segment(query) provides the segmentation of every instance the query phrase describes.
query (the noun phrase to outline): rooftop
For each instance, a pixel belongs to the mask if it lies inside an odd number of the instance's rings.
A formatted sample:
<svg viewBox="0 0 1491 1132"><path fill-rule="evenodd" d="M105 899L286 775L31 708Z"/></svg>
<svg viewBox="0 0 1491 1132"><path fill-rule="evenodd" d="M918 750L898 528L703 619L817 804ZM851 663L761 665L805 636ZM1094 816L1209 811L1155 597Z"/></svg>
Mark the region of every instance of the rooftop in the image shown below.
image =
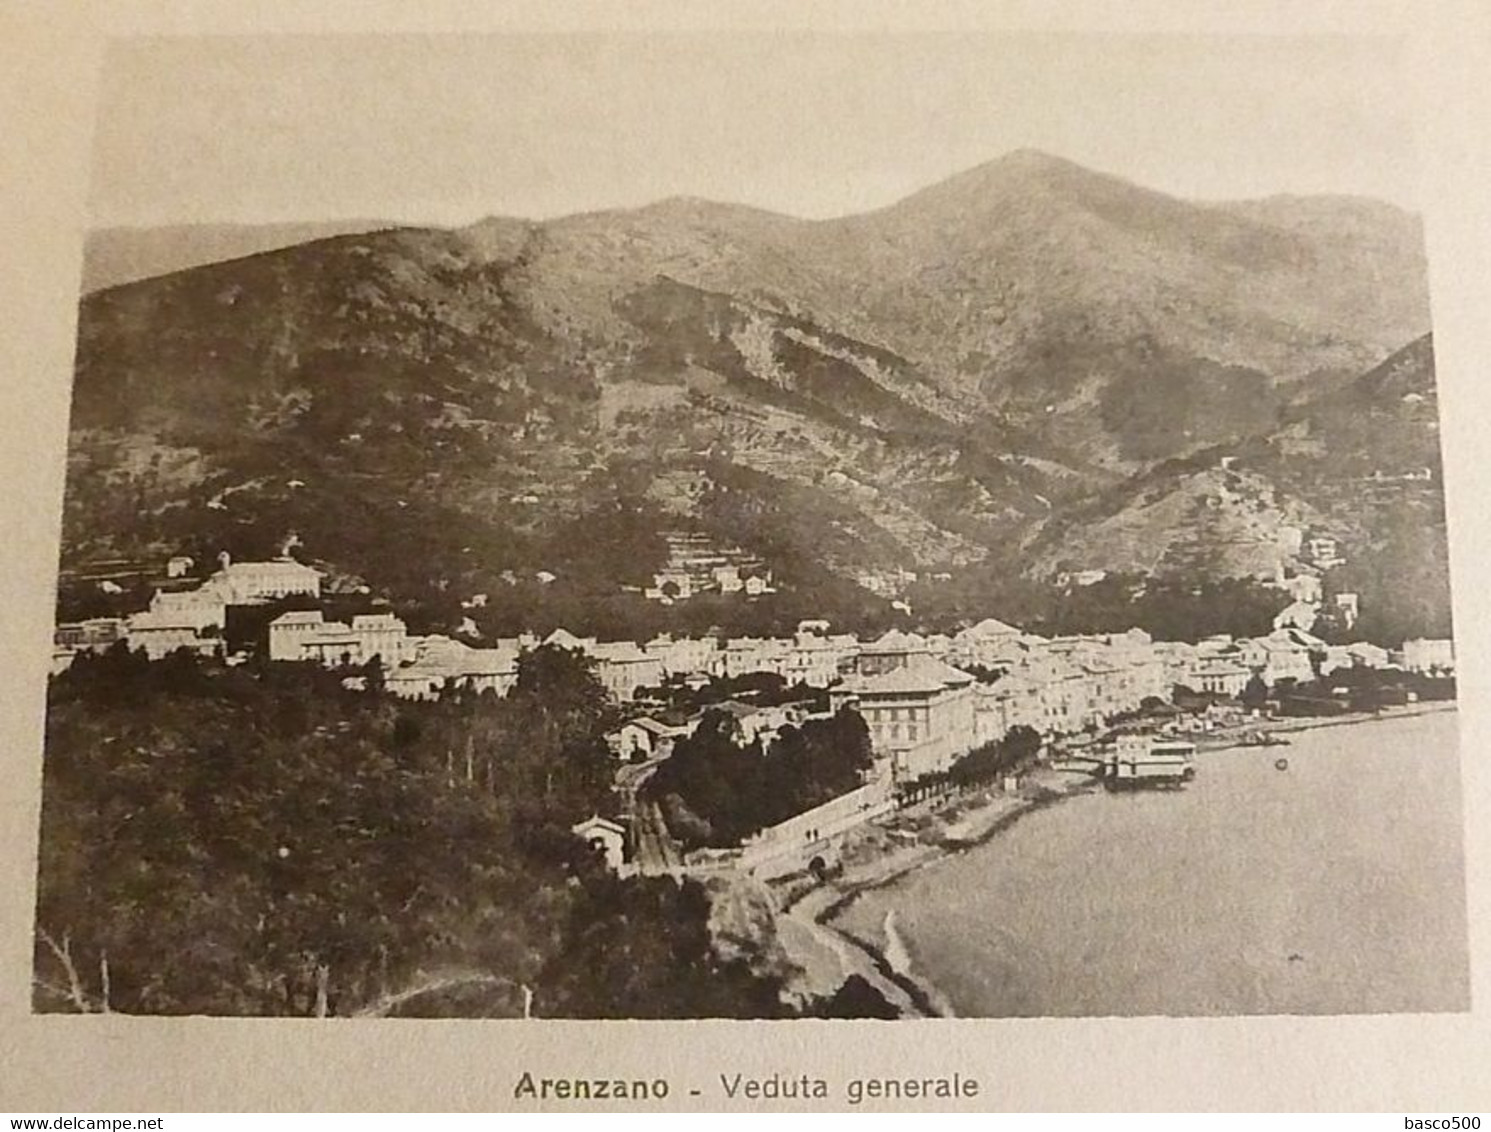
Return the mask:
<svg viewBox="0 0 1491 1132"><path fill-rule="evenodd" d="M1021 630L995 618L986 618L965 629L957 635L964 638L993 637L1012 635L1019 636Z"/></svg>
<svg viewBox="0 0 1491 1132"><path fill-rule="evenodd" d="M303 625L320 625L323 620L323 614L317 610L308 610L306 611L290 611L281 615L270 622L271 627L280 626Z"/></svg>
<svg viewBox="0 0 1491 1132"><path fill-rule="evenodd" d="M970 674L931 657L918 657L910 663L877 676L858 679L845 685L847 691L863 695L928 694L939 692L951 687L962 687L974 683L975 678Z"/></svg>
<svg viewBox="0 0 1491 1132"><path fill-rule="evenodd" d="M218 570L218 575L267 574L279 574L300 577L310 574L320 576L320 571L292 559L275 559L261 562L232 562Z"/></svg>

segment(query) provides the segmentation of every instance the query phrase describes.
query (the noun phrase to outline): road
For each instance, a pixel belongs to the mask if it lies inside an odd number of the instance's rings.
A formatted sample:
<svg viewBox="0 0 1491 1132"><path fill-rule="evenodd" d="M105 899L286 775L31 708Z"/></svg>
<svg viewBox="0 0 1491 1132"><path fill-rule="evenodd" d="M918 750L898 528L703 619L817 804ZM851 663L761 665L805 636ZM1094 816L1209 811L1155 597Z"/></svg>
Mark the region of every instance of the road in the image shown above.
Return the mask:
<svg viewBox="0 0 1491 1132"><path fill-rule="evenodd" d="M661 875L675 871L683 864L678 845L669 834L663 817L656 804L639 798L639 793L662 760L656 759L641 763L627 763L616 772L615 785L632 832L632 856L635 867L644 875Z"/></svg>

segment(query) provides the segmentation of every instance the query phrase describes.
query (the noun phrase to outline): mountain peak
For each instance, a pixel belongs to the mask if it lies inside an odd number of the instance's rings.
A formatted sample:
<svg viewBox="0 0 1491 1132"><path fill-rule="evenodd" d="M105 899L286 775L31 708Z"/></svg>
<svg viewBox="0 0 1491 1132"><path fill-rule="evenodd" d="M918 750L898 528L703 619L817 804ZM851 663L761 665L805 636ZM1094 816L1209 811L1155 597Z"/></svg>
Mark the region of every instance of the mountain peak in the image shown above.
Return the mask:
<svg viewBox="0 0 1491 1132"><path fill-rule="evenodd" d="M1032 147L1021 147L983 164L982 168L1031 171L1036 172L1059 171L1079 171L1085 173L1093 172L1066 158Z"/></svg>
<svg viewBox="0 0 1491 1132"><path fill-rule="evenodd" d="M962 210L1002 206L1006 202L1019 199L1050 198L1084 201L1118 198L1159 202L1172 200L1165 195L1037 149L1020 148L956 174L890 206L889 212L917 211L929 206Z"/></svg>

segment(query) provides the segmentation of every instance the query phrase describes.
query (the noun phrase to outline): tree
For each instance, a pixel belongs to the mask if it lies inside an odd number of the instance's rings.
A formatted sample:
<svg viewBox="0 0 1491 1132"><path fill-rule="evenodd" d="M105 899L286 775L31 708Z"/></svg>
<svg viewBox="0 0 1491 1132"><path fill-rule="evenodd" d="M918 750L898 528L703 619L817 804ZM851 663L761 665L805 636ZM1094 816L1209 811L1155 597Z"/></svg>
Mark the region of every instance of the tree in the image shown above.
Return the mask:
<svg viewBox="0 0 1491 1132"><path fill-rule="evenodd" d="M542 1016L573 1018L779 1018L787 1016L780 981L753 974L743 960L725 962L716 955L708 929L709 896L697 882L656 878L623 882L605 876L588 879L572 908L565 932L565 944L540 975L537 998Z"/></svg>
<svg viewBox="0 0 1491 1132"><path fill-rule="evenodd" d="M1006 767L1012 767L1028 761L1036 756L1041 750L1042 740L1039 732L1026 725L1014 725L1006 734L1000 742L1001 752Z"/></svg>
<svg viewBox="0 0 1491 1132"><path fill-rule="evenodd" d="M861 975L856 974L850 976L830 997L817 999L804 1011L811 1017L831 1019L872 1019L893 1020L901 1017L901 1012L885 998L879 990Z"/></svg>
<svg viewBox="0 0 1491 1132"><path fill-rule="evenodd" d="M474 978L531 984L559 929L571 874L585 867L581 844L562 823L594 802L575 778L547 804L532 797L538 773L485 777L460 755L476 749L499 764L528 751L529 721L500 700L461 711L449 704L399 703L342 689L335 675L311 665L205 671L192 659L141 666L125 653L87 659L54 681L48 715L35 962L37 1009L210 1014L345 1014L368 1010L426 984L434 971L465 971ZM127 700L115 677L129 681Z"/></svg>
<svg viewBox="0 0 1491 1132"><path fill-rule="evenodd" d="M668 807L685 820L673 832L687 843L724 847L736 845L751 835L858 787L874 759L867 728L859 714L845 709L826 720L810 720L800 727L785 726L766 750L758 740L744 745L738 742L738 723L725 711L706 711L694 733L678 741L670 758L660 765L647 784L648 796L661 801L676 798ZM707 829L707 839L697 839Z"/></svg>
<svg viewBox="0 0 1491 1132"><path fill-rule="evenodd" d="M1241 703L1251 710L1261 710L1266 706L1269 695L1269 687L1258 673L1254 673L1250 677L1239 697Z"/></svg>

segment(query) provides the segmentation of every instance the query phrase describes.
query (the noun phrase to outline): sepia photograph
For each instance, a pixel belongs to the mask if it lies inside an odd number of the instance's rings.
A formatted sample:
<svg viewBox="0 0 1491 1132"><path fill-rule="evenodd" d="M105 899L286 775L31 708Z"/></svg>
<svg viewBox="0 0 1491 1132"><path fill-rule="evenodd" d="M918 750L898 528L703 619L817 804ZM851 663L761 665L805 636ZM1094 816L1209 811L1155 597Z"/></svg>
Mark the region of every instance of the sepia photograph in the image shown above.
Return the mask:
<svg viewBox="0 0 1491 1132"><path fill-rule="evenodd" d="M167 36L112 39L103 55L91 145L40 785L30 1003L32 1013L391 1019L863 1020L1467 1014L1471 976L1451 585L1419 134L1405 98L1410 54L1395 37L903 32Z"/></svg>

